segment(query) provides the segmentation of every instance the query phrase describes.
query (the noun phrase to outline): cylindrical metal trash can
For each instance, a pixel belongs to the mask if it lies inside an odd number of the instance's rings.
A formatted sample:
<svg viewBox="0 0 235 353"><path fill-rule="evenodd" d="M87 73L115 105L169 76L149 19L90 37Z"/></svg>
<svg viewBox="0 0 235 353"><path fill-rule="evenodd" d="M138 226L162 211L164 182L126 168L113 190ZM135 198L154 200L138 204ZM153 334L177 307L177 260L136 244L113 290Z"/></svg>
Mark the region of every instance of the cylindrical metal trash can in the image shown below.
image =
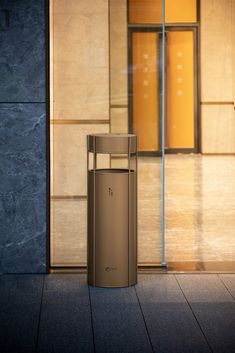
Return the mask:
<svg viewBox="0 0 235 353"><path fill-rule="evenodd" d="M100 287L125 287L133 285L137 283L137 139L135 135L111 134L88 135L88 263L88 284ZM128 154L128 168L124 169L101 168L97 168L96 163L96 153L121 154ZM93 152L93 168L89 170L89 152Z"/></svg>

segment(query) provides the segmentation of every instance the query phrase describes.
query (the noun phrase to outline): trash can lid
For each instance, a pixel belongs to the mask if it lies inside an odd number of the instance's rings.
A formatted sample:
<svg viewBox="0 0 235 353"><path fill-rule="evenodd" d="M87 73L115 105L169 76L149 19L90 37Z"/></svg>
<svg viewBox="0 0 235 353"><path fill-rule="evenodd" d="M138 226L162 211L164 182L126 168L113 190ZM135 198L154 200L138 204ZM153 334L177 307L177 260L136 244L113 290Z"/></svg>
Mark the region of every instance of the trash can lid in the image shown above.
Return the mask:
<svg viewBox="0 0 235 353"><path fill-rule="evenodd" d="M132 153L136 153L137 149L137 136L133 134L122 134L114 133L116 134L106 133L102 133L98 134L94 134L88 135L88 152L104 153L123 154Z"/></svg>

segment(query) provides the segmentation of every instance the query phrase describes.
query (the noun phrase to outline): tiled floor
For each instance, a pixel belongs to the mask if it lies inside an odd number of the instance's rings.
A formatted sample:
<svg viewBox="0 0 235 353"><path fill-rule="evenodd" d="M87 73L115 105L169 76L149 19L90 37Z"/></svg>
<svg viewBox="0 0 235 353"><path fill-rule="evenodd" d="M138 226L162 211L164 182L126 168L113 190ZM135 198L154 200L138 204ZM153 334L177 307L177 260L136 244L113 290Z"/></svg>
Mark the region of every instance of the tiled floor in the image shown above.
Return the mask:
<svg viewBox="0 0 235 353"><path fill-rule="evenodd" d="M220 353L235 353L235 274L139 274L139 284L132 288L112 289L93 288L87 286L85 275L71 274L52 274L50 275L4 275L0 277L0 353L25 353L29 352L52 353L155 353L197 353L209 352Z"/></svg>

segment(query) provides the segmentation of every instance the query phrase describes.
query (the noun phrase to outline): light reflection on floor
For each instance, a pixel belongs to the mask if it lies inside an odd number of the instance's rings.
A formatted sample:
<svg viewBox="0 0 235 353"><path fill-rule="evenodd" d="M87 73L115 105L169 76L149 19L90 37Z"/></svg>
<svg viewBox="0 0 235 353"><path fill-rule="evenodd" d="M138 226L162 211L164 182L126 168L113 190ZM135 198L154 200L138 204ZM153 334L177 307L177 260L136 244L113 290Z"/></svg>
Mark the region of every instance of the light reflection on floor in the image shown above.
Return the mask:
<svg viewBox="0 0 235 353"><path fill-rule="evenodd" d="M166 155L166 167L165 171L166 179L166 254L168 262L175 262L198 261L202 262L213 261L235 261L235 156L213 156L196 154L178 155ZM156 157L141 157L139 161L139 262L159 262L161 243L161 159Z"/></svg>

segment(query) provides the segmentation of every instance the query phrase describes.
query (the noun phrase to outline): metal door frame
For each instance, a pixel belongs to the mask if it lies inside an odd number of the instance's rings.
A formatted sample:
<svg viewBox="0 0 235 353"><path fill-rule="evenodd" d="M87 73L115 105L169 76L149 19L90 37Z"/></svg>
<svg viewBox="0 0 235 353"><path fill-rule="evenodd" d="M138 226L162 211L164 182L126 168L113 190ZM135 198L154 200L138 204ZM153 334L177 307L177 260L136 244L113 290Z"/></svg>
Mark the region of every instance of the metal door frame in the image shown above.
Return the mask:
<svg viewBox="0 0 235 353"><path fill-rule="evenodd" d="M201 143L200 142L201 138L200 133L200 95L199 84L200 80L199 59L199 23L191 23L189 24L165 24L165 34L169 31L190 31L193 33L194 67L194 148L171 148L165 149L165 153L171 154L176 153L200 153L201 149L200 147ZM128 113L128 120L129 132L133 134L133 86L132 82L133 80L132 61L133 63L132 54L132 33L137 32L152 32L157 33L162 32L162 25L134 25L130 24L132 25L128 25L128 104L129 108ZM161 156L163 151L159 150L160 151L139 151L139 156ZM159 119L159 135L159 146L161 146L161 112L160 110ZM161 100L159 98L160 107L161 111ZM166 76L166 66L165 68L165 78ZM165 100L165 111L166 109L166 102ZM159 78L161 81L161 73ZM161 66L160 70L163 68ZM167 47L167 41L166 44Z"/></svg>

